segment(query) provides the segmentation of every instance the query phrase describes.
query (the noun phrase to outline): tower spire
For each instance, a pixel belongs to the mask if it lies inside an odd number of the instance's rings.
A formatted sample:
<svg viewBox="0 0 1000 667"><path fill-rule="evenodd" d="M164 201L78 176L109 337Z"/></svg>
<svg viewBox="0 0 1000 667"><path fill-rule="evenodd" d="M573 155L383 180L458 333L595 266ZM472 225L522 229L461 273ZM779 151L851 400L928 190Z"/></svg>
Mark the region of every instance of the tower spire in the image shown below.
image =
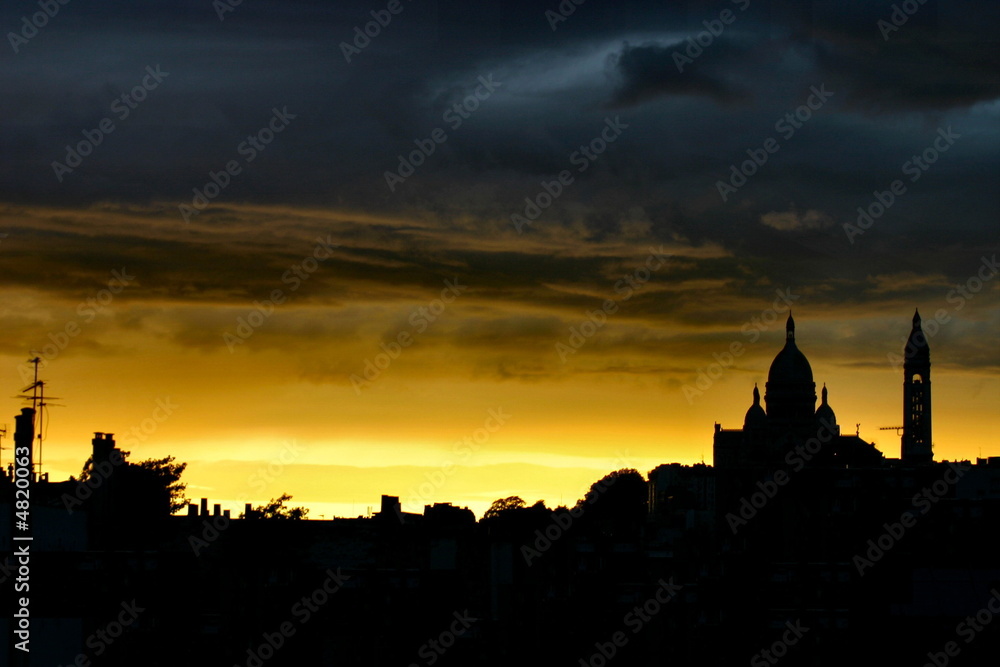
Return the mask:
<svg viewBox="0 0 1000 667"><path fill-rule="evenodd" d="M904 350L904 374L903 397L904 406L902 444L902 459L908 464L925 464L933 462L931 419L931 396L929 347L925 334L922 330L919 312L915 309L912 328Z"/></svg>
<svg viewBox="0 0 1000 667"><path fill-rule="evenodd" d="M791 310L789 310L789 315L786 322L786 340L794 340L795 337L794 334L795 325Z"/></svg>

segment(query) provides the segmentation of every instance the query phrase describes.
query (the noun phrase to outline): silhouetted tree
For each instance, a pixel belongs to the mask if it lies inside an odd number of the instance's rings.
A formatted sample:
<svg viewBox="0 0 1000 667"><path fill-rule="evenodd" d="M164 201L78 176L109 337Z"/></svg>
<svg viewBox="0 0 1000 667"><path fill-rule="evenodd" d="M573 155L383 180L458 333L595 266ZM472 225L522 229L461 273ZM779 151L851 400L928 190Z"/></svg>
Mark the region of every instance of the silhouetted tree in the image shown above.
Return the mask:
<svg viewBox="0 0 1000 667"><path fill-rule="evenodd" d="M117 487L127 494L138 494L129 499L129 495L125 495L125 502L134 502L140 497L162 507L170 515L185 507L189 502L185 494L187 484L179 481L188 463L176 463L173 456L156 459L148 459L135 463L127 461L130 451L120 450L123 463L111 468ZM87 482L93 474L93 456L85 461L79 480L82 484Z"/></svg>
<svg viewBox="0 0 1000 667"><path fill-rule="evenodd" d="M285 506L286 501L291 500L292 496L284 492L277 500L273 498L266 504L252 508L249 513L241 513L239 518L244 519L264 519L287 520L301 520L307 515L309 510L303 507L290 508Z"/></svg>
<svg viewBox="0 0 1000 667"><path fill-rule="evenodd" d="M487 511L484 513L483 518L486 519L498 517L507 512L527 507L526 502L518 496L511 496L509 497L495 500Z"/></svg>
<svg viewBox="0 0 1000 667"><path fill-rule="evenodd" d="M189 502L185 495L186 484L179 481L182 474L186 468L187 463L175 463L175 457L169 456L159 459L147 459L131 465L136 468L149 472L158 486L162 486L169 495L169 505L171 514L185 507Z"/></svg>
<svg viewBox="0 0 1000 667"><path fill-rule="evenodd" d="M640 508L644 509L647 501L647 487L645 479L636 469L628 468L611 472L592 485L584 498L577 501L576 506L583 507L600 503L605 506L615 505L619 509L626 511L635 511Z"/></svg>
<svg viewBox="0 0 1000 667"><path fill-rule="evenodd" d="M602 534L621 534L637 529L644 519L647 511L648 487L645 479L637 470L629 468L614 471L593 484L585 497L577 501L576 508L583 511L582 519L584 524L593 526Z"/></svg>

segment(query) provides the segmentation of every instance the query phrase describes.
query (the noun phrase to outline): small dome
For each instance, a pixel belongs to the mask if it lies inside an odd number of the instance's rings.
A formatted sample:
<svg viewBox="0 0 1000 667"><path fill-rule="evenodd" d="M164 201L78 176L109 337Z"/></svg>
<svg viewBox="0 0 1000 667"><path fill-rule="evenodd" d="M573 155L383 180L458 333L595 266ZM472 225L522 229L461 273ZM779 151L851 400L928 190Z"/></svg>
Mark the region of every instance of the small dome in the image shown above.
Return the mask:
<svg viewBox="0 0 1000 667"><path fill-rule="evenodd" d="M820 405L816 412L816 418L831 424L832 425L836 425L836 418L834 412L828 403L828 392L824 383L821 394L822 400Z"/></svg>
<svg viewBox="0 0 1000 667"><path fill-rule="evenodd" d="M813 382L813 377L811 367L805 356L796 346L794 336L794 321L790 313L786 326L786 344L774 359L770 367L768 375L768 383L783 384L789 383L800 384L808 384Z"/></svg>
<svg viewBox="0 0 1000 667"><path fill-rule="evenodd" d="M753 393L753 403L746 413L744 424L744 429L753 428L759 428L767 425L767 416L765 411L760 404L760 394L755 382Z"/></svg>

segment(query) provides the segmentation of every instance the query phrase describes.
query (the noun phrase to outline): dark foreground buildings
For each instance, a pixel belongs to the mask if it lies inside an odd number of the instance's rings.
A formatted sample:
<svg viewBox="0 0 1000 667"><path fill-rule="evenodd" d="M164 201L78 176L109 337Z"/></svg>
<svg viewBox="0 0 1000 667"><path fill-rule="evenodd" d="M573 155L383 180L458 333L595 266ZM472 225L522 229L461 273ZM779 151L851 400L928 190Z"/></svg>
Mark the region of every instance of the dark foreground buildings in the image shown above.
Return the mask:
<svg viewBox="0 0 1000 667"><path fill-rule="evenodd" d="M370 518L321 521L234 518L203 501L180 516L169 516L169 498L124 462L111 434L97 433L92 443L93 469L89 483L37 481L32 490L33 537L30 561L31 665L594 665L996 665L1000 604L1000 457L960 463L933 461L929 349L916 314L904 358L902 450L900 458L887 458L869 442L841 431L825 385L818 396L810 364L797 345L790 317L784 347L773 360L762 399L756 386L741 429L714 428L714 466L661 465L644 478L624 471L609 475L573 508L511 507L477 523L471 512L444 503L426 507L423 514L402 513L396 497L383 496L381 511ZM5 608L0 663L26 657L13 647L19 563L14 544L13 472L0 477L0 578ZM19 416L17 442L33 442L31 409Z"/></svg>

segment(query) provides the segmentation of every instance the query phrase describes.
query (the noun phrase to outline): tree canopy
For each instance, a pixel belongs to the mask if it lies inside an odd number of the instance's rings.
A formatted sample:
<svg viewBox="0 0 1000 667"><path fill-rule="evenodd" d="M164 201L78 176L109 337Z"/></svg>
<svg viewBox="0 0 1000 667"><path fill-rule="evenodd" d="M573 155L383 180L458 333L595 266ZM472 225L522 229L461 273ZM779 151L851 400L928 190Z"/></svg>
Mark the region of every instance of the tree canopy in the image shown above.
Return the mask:
<svg viewBox="0 0 1000 667"><path fill-rule="evenodd" d="M185 494L187 485L179 481L187 466L187 462L179 463L175 462L175 457L169 456L157 459L150 458L136 463L128 462L129 451L119 450L122 459L112 468L116 486L124 492L139 494L142 498L159 506L169 515L184 508L189 502ZM79 478L80 483L86 483L95 473L92 455L85 462Z"/></svg>
<svg viewBox="0 0 1000 667"><path fill-rule="evenodd" d="M495 500L483 515L484 519L499 517L505 513L515 510L527 507L527 503L519 496L512 496Z"/></svg>
<svg viewBox="0 0 1000 667"><path fill-rule="evenodd" d="M251 508L250 512L241 513L239 518L246 519L302 520L308 514L309 510L303 507L286 507L285 503L293 497L285 492L280 497L271 499L268 503Z"/></svg>
<svg viewBox="0 0 1000 667"><path fill-rule="evenodd" d="M644 511L647 500L647 488L645 478L637 470L630 468L624 468L605 475L602 479L592 484L586 495L577 501L576 507L585 507L589 505L594 505L618 511L633 511L640 509Z"/></svg>

